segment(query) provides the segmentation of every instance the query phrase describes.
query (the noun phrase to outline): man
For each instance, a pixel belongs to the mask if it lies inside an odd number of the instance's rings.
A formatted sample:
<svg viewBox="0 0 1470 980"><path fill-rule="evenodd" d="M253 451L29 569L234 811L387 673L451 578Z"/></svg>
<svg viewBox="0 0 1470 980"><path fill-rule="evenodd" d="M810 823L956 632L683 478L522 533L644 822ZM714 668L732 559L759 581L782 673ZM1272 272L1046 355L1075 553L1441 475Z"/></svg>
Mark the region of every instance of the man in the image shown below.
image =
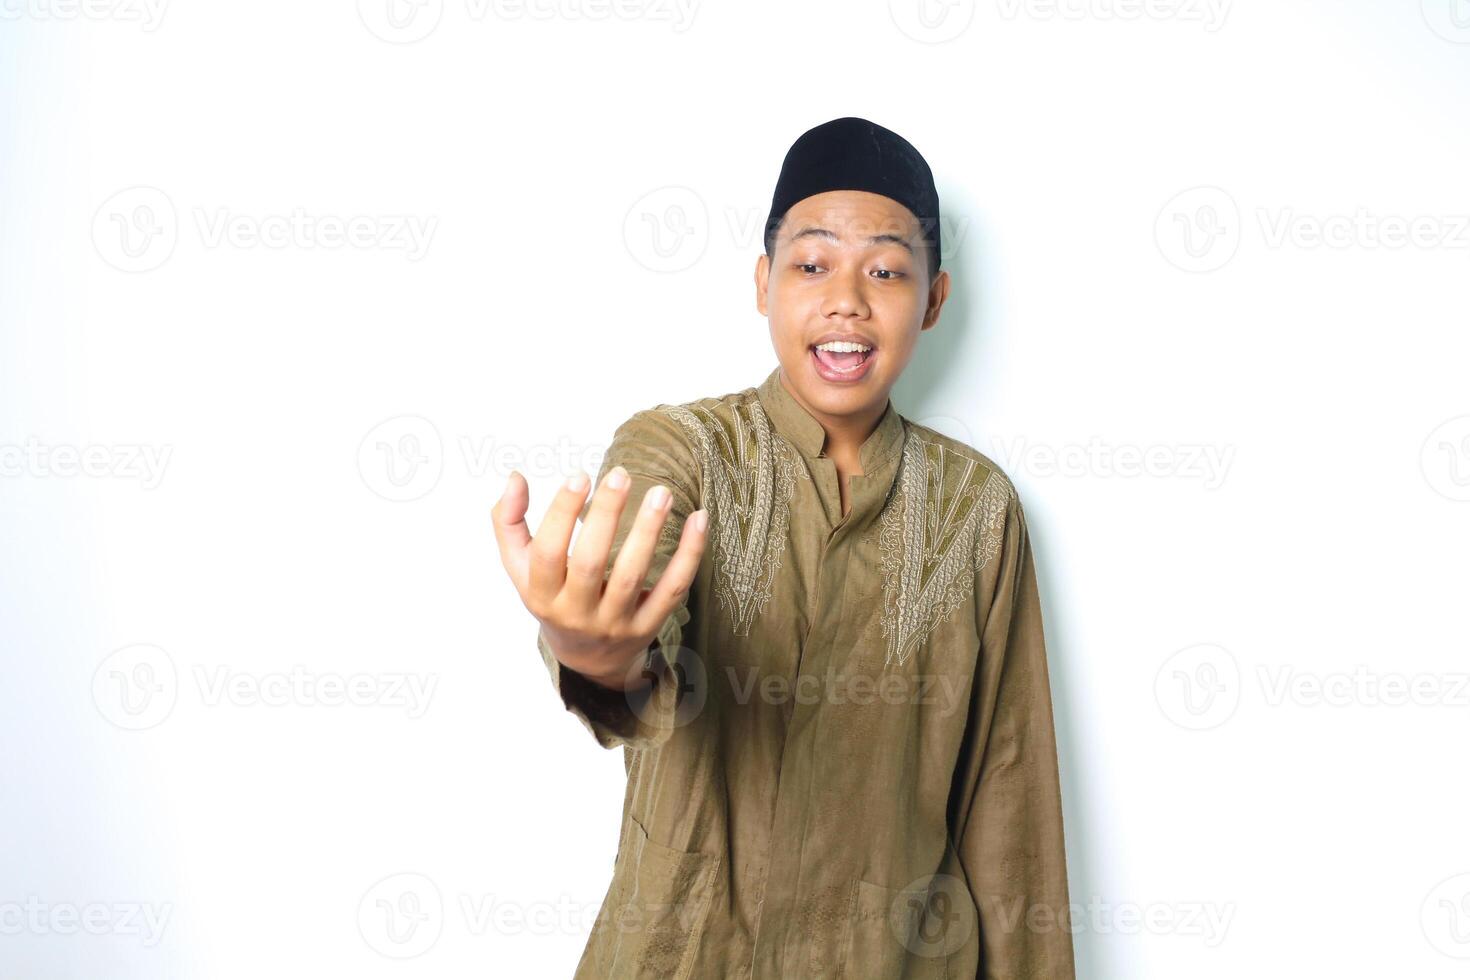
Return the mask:
<svg viewBox="0 0 1470 980"><path fill-rule="evenodd" d="M757 309L767 317L779 364L757 388L639 411L617 428L591 500L577 477L558 493L533 541L524 521L529 489L514 473L493 515L502 558L524 602L539 621L538 646L562 701L604 747L623 745L628 782L614 876L576 977L815 978L971 977L1060 980L1074 976L1060 792L1042 622L1026 521L1012 484L992 461L966 444L903 418L888 399L922 332L934 327L951 285L940 265L938 198L927 163L903 137L864 119L843 117L803 133L784 159L755 273Z"/></svg>

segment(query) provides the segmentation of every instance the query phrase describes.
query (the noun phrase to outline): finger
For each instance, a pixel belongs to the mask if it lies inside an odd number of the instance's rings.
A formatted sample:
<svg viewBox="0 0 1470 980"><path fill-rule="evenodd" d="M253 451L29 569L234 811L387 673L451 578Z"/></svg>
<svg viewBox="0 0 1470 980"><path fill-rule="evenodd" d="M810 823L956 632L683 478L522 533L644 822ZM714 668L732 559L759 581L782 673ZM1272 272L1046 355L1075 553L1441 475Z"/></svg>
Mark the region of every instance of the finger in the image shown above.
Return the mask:
<svg viewBox="0 0 1470 980"><path fill-rule="evenodd" d="M601 613L609 620L625 620L633 615L654 555L658 539L668 518L672 503L672 494L665 484L656 484L645 492L630 529L607 577L607 585L602 597Z"/></svg>
<svg viewBox="0 0 1470 980"><path fill-rule="evenodd" d="M567 480L558 491L541 522L531 543L527 590L528 604L535 604L535 608L547 608L560 593L566 576L567 551L574 527L589 485L587 474L579 472Z"/></svg>
<svg viewBox="0 0 1470 980"><path fill-rule="evenodd" d="M645 598L634 617L633 627L640 634L654 635L672 612L684 601L696 578L706 544L708 527L707 512L702 509L692 513L685 522L678 547L655 586Z"/></svg>
<svg viewBox="0 0 1470 980"><path fill-rule="evenodd" d="M513 469L501 497L491 509L491 518L500 558L518 592L525 596L532 537L525 519L529 503L529 487L524 477Z"/></svg>
<svg viewBox="0 0 1470 980"><path fill-rule="evenodd" d="M582 523L568 563L566 580L563 586L563 599L577 607L589 610L596 609L601 599L611 546L617 532L631 483L627 470L620 464L609 470L583 513Z"/></svg>

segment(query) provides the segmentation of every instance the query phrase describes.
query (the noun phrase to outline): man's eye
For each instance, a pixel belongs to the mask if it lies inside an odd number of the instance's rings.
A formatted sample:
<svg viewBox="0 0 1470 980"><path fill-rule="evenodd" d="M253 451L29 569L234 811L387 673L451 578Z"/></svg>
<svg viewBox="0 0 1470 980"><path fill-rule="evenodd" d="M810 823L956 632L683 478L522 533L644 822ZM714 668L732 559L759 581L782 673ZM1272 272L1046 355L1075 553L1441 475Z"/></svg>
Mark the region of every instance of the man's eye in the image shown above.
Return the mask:
<svg viewBox="0 0 1470 980"><path fill-rule="evenodd" d="M806 273L808 270L815 271L818 267L811 263L804 263L796 265L798 269Z"/></svg>
<svg viewBox="0 0 1470 980"><path fill-rule="evenodd" d="M879 269L874 271L880 275L880 278L899 278L903 276L903 273L892 270Z"/></svg>

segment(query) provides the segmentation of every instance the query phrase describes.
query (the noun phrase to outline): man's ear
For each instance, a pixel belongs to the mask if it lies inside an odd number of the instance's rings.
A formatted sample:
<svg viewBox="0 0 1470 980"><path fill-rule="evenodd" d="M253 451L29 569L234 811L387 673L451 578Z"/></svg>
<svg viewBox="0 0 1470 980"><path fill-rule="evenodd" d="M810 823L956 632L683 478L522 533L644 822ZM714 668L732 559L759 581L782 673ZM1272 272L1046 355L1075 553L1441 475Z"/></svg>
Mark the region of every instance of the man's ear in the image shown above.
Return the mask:
<svg viewBox="0 0 1470 980"><path fill-rule="evenodd" d="M947 270L941 270L930 285L927 306L920 330L928 330L937 323L940 315L940 311L950 292L951 280Z"/></svg>
<svg viewBox="0 0 1470 980"><path fill-rule="evenodd" d="M756 305L759 312L762 316L768 316L767 305L767 289L770 266L770 258L762 252L758 257L755 269Z"/></svg>

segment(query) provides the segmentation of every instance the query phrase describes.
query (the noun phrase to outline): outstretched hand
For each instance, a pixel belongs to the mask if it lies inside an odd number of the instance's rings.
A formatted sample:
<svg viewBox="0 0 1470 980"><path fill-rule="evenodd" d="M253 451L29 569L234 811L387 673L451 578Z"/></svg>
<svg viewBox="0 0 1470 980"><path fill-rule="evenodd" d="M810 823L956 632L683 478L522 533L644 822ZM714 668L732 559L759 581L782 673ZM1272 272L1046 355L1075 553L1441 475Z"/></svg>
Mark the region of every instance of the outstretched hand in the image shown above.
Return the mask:
<svg viewBox="0 0 1470 980"><path fill-rule="evenodd" d="M492 520L501 559L525 606L540 621L542 634L559 662L602 686L622 690L642 686L647 678L628 674L693 585L706 541L707 515L701 508L685 521L677 549L652 589L642 588L672 501L668 487L660 484L650 488L609 574L607 562L631 484L624 467L615 465L597 489L570 556L567 550L587 493L588 481L580 472L559 489L533 539L525 519L529 503L529 486L519 471L513 471L500 500L492 507Z"/></svg>

